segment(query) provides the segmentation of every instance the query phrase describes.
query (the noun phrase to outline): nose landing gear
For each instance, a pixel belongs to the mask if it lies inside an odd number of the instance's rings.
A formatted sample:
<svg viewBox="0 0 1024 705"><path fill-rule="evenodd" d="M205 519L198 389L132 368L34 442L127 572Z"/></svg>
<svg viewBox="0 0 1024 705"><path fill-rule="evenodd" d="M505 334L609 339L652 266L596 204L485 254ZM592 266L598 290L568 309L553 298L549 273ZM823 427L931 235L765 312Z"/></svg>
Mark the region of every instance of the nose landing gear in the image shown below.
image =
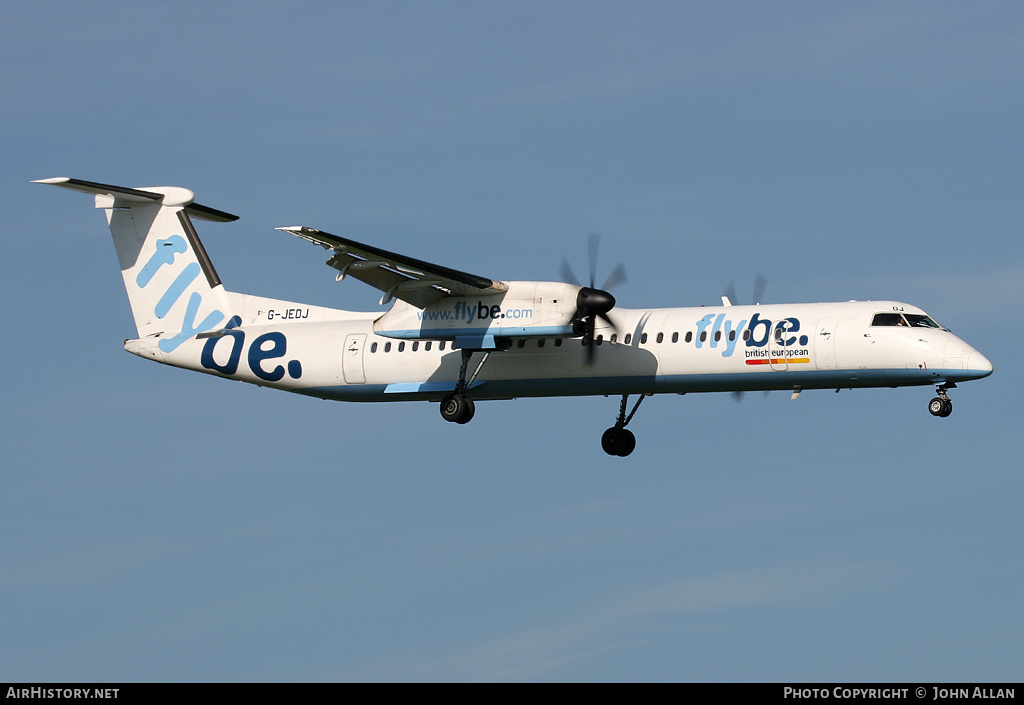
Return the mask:
<svg viewBox="0 0 1024 705"><path fill-rule="evenodd" d="M928 406L929 412L934 416L943 418L947 417L952 413L953 407L952 403L947 394L947 390L956 386L948 383L936 387L937 396L930 401Z"/></svg>

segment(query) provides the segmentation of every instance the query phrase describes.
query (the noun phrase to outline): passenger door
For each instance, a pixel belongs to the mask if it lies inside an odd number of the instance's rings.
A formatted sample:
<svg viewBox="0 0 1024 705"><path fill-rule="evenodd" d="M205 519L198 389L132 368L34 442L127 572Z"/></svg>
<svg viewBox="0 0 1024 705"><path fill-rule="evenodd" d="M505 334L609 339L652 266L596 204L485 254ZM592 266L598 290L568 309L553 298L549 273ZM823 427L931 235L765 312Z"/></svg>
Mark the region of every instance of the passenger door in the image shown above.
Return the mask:
<svg viewBox="0 0 1024 705"><path fill-rule="evenodd" d="M363 351L366 339L366 334L349 334L345 340L342 361L342 369L345 382L349 384L365 384L365 378L363 364Z"/></svg>
<svg viewBox="0 0 1024 705"><path fill-rule="evenodd" d="M837 368L836 351L836 334L838 326L838 319L834 318L820 320L817 324L813 341L815 362L819 370L832 370Z"/></svg>

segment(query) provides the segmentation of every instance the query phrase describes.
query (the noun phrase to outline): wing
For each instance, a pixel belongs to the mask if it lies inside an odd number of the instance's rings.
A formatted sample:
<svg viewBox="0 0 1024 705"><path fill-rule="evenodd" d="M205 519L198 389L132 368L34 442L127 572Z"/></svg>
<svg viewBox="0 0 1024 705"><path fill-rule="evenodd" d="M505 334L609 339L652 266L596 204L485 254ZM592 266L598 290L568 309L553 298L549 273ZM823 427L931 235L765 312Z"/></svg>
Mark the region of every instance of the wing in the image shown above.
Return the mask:
<svg viewBox="0 0 1024 705"><path fill-rule="evenodd" d="M311 228L295 226L278 228L335 252L326 263L339 271L338 280L350 276L382 291L381 305L396 297L418 308L423 308L447 296L483 295L501 293L508 289L507 284L390 252Z"/></svg>

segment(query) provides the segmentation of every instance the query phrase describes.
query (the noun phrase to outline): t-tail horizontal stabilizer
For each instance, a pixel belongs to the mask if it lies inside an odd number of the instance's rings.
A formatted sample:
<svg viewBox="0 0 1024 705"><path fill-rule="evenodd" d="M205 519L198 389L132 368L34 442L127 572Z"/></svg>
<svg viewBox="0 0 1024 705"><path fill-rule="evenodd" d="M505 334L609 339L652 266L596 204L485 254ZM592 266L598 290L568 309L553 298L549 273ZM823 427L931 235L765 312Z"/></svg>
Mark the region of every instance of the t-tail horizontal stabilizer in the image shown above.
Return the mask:
<svg viewBox="0 0 1024 705"><path fill-rule="evenodd" d="M238 220L238 216L192 202L194 195L190 190L177 188L171 189L157 187L152 190L122 187L65 177L57 177L48 179L36 180L32 183L52 185L100 196L106 196L113 199L113 207L124 207L133 204L148 204L159 203L167 207L181 205L190 216L203 220L218 222L232 222ZM164 192L173 191L182 196L186 195L187 201L175 203L172 195Z"/></svg>
<svg viewBox="0 0 1024 705"><path fill-rule="evenodd" d="M139 336L159 339L157 344L162 353L169 353L196 334L214 329L229 317L231 311L229 299L191 222L190 217L217 222L232 222L239 218L229 213L194 203L194 193L188 189L176 187L129 188L63 177L34 181L94 195L96 208L105 210Z"/></svg>

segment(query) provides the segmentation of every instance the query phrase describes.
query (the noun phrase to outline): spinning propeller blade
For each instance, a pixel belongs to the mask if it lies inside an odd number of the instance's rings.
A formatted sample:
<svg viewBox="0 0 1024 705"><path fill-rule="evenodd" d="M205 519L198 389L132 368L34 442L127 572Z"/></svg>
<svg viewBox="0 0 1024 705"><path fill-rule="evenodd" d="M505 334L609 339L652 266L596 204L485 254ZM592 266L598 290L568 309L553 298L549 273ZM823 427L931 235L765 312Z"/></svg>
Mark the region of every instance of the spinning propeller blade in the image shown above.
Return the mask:
<svg viewBox="0 0 1024 705"><path fill-rule="evenodd" d="M755 279L753 291L752 304L756 305L760 304L767 286L768 280L764 275L758 273ZM725 289L724 294L734 306L737 297L734 282L730 281ZM733 399L737 402L741 402L746 392L738 391L732 393ZM766 390L765 394L766 398L770 394Z"/></svg>
<svg viewBox="0 0 1024 705"><path fill-rule="evenodd" d="M560 274L566 282L580 287L577 297L576 308L571 320L574 333L582 337L585 349L585 363L588 367L593 364L596 353L595 336L596 323L598 318L605 320L614 330L617 326L608 314L615 305L615 299L608 290L627 281L624 265L620 264L613 270L602 288L598 289L595 284L600 235L593 233L588 237L589 286L582 286L569 264L568 259L564 257L559 270Z"/></svg>

